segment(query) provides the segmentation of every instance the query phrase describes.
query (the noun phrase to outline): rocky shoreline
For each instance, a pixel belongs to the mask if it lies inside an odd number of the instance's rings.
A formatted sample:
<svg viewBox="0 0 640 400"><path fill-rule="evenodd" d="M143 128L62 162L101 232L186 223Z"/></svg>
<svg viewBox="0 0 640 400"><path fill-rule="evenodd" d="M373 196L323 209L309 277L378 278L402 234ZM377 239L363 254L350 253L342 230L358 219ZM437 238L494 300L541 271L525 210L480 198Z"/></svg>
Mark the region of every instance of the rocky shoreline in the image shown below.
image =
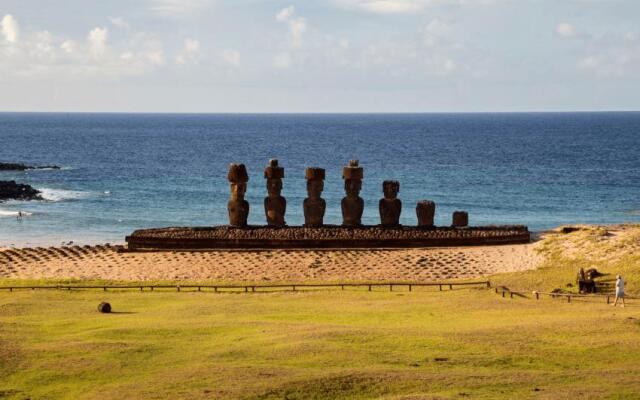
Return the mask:
<svg viewBox="0 0 640 400"><path fill-rule="evenodd" d="M21 184L14 181L0 181L0 202L8 200L44 200L41 195L40 191L27 184Z"/></svg>
<svg viewBox="0 0 640 400"><path fill-rule="evenodd" d="M20 163L0 163L0 171L22 171L33 170L52 169L57 170L61 169L61 167L54 165L33 166Z"/></svg>

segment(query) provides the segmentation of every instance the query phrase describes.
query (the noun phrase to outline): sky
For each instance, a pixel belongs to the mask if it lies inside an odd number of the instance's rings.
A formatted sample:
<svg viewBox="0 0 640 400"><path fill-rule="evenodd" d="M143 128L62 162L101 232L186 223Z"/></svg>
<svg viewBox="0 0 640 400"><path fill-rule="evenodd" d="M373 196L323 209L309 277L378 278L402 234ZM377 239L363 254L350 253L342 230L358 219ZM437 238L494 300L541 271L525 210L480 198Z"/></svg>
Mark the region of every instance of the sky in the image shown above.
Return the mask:
<svg viewBox="0 0 640 400"><path fill-rule="evenodd" d="M640 0L323 0L288 1L226 0L0 0L0 111L246 113L261 112L471 112L640 110Z"/></svg>

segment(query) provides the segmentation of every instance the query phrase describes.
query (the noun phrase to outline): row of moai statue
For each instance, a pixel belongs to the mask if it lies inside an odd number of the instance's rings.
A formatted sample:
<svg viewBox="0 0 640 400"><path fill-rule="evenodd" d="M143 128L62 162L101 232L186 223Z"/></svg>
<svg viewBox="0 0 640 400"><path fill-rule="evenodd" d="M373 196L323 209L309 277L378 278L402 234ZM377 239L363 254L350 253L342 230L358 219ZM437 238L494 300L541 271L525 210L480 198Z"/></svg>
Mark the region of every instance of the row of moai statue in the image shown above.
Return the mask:
<svg viewBox="0 0 640 400"><path fill-rule="evenodd" d="M364 209L364 200L359 196L364 176L364 171L357 160L351 160L348 166L343 167L344 186L346 195L341 202L343 221L342 226L353 227L361 226L361 220ZM278 159L272 159L264 171L268 195L264 200L264 206L267 224L274 227L285 226L286 200L281 194L283 186L284 168L278 165ZM229 222L231 226L240 227L246 227L249 213L249 203L244 199L249 179L245 164L231 164L228 173L228 178L231 188L231 197L228 203ZM303 206L305 226L312 227L323 227L323 220L326 208L326 201L320 197L324 188L325 172L323 168L310 167L305 170L308 197L304 199ZM399 221L403 203L397 198L400 188L399 182L394 180L387 180L382 183L384 196L379 202L379 210L382 227L396 227L400 225ZM419 227L434 227L435 205L434 201L424 200L417 203L416 210ZM464 227L468 225L468 214L463 211L455 211L453 215L452 227Z"/></svg>

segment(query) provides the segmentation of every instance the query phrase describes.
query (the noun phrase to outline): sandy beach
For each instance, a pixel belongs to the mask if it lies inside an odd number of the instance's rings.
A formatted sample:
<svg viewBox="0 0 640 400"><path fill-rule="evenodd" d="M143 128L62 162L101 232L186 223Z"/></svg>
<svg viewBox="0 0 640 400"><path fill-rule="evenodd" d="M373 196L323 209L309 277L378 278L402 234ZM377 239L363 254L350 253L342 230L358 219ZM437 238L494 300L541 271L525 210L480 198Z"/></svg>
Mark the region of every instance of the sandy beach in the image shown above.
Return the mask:
<svg viewBox="0 0 640 400"><path fill-rule="evenodd" d="M213 280L227 282L328 281L427 281L481 277L495 273L533 269L542 261L535 249L536 243L519 245L392 250L312 250L165 252L134 253L118 251L119 247L110 245L11 249L0 250L0 277L16 279L62 279L66 278L120 280Z"/></svg>

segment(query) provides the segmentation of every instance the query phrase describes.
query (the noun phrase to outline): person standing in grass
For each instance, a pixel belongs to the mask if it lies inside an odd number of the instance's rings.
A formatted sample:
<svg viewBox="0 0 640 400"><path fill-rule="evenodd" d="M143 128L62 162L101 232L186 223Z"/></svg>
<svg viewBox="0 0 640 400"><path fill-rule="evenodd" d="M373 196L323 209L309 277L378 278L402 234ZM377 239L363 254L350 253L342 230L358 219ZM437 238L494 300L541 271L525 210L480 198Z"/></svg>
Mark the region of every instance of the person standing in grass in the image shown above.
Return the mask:
<svg viewBox="0 0 640 400"><path fill-rule="evenodd" d="M615 291L615 300L613 306L615 307L617 304L619 299L623 300L622 301L622 307L625 307L624 292L624 279L619 275L618 274L616 278Z"/></svg>

